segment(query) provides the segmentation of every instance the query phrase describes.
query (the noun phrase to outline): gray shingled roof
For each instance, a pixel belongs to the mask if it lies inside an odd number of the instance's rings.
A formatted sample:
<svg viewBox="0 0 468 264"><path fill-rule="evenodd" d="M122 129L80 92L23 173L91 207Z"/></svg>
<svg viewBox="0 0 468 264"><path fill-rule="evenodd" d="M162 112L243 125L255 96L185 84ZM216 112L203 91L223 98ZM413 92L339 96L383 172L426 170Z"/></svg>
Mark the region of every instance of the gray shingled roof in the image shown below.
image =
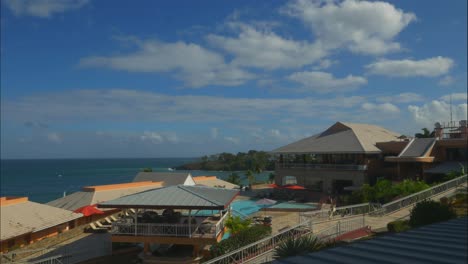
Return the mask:
<svg viewBox="0 0 468 264"><path fill-rule="evenodd" d="M426 152L430 149L430 147L434 145L436 140L435 138L414 138L398 157L420 157L425 156Z"/></svg>
<svg viewBox="0 0 468 264"><path fill-rule="evenodd" d="M162 209L166 208L183 209L201 209L222 210L226 208L238 194L239 192L234 190L219 188L214 188L202 186L189 186L177 185L148 191L126 196L113 200L105 202L99 204L98 207L103 208L145 208Z"/></svg>
<svg viewBox="0 0 468 264"><path fill-rule="evenodd" d="M139 172L136 176L133 181L134 182L146 181L163 182L163 186L171 186L175 185L184 184L187 178L191 177L189 173L185 172L184 173L164 172Z"/></svg>
<svg viewBox="0 0 468 264"><path fill-rule="evenodd" d="M352 243L350 245L331 248L301 256L287 258L275 261L274 264L286 263L290 264L309 263L333 263L337 264L346 263L386 263L390 264L411 263L419 264L428 263L467 263L468 251L468 218L464 217L440 223L430 225L400 233L378 237L374 239Z"/></svg>
<svg viewBox="0 0 468 264"><path fill-rule="evenodd" d="M457 172L461 171L462 167L462 165L465 169L465 172L468 167L468 162L464 162L448 161L449 162L444 162L437 165L431 168L427 169L424 170L424 173L440 174L444 174L448 173L452 171L457 171Z"/></svg>
<svg viewBox="0 0 468 264"><path fill-rule="evenodd" d="M380 149L376 147L376 142L382 142L398 140L399 134L385 129L381 127L367 124L358 124L338 122L323 132L319 134L306 138L274 150L275 153L380 153Z"/></svg>

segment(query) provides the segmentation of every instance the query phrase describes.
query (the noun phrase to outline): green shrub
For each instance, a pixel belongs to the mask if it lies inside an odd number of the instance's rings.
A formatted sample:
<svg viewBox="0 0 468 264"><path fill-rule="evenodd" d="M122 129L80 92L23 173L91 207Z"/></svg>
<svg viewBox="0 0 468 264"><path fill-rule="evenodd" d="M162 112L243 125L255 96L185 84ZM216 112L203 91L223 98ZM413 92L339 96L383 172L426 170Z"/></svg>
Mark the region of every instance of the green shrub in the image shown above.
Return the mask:
<svg viewBox="0 0 468 264"><path fill-rule="evenodd" d="M394 221L387 224L387 227L388 231L393 232L402 232L410 229L409 221L407 220L396 220L398 221Z"/></svg>
<svg viewBox="0 0 468 264"><path fill-rule="evenodd" d="M215 257L220 256L247 245L257 241L270 235L272 231L270 226L254 225L238 232L237 234L232 235L228 238L218 243L213 245L210 249L210 253L211 257Z"/></svg>
<svg viewBox="0 0 468 264"><path fill-rule="evenodd" d="M456 217L455 212L447 205L442 204L434 201L426 200L416 204L414 208L411 210L409 223L411 227L416 227L434 223L448 220Z"/></svg>
<svg viewBox="0 0 468 264"><path fill-rule="evenodd" d="M317 251L323 248L324 244L319 241L318 238L310 235L306 235L298 238L289 238L278 246L275 251L275 258L282 258L292 256L300 255L308 253L308 252Z"/></svg>
<svg viewBox="0 0 468 264"><path fill-rule="evenodd" d="M229 216L225 223L226 228L227 228L230 230L231 234L236 234L241 231L248 228L250 226L251 222L251 220L249 219L242 219L238 216Z"/></svg>

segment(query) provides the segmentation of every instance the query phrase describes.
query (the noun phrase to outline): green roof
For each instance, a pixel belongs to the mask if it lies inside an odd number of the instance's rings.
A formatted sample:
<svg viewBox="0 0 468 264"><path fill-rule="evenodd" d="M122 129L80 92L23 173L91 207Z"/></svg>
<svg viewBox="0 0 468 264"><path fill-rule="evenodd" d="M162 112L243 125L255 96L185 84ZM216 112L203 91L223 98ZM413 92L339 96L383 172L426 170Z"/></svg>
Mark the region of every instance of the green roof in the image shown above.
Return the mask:
<svg viewBox="0 0 468 264"><path fill-rule="evenodd" d="M178 209L199 209L222 210L226 208L234 199L238 195L238 191L229 189L207 187L203 186L188 186L179 185L160 188L126 196L113 200L98 204L98 207L103 208L140 208L163 209L167 208Z"/></svg>

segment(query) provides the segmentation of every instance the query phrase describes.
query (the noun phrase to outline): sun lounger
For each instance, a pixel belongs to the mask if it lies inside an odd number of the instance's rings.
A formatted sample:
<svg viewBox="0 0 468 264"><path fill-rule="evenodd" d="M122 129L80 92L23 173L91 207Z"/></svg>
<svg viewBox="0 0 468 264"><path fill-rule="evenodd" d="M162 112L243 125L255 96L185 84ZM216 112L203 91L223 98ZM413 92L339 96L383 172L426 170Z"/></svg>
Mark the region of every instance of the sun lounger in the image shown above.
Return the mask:
<svg viewBox="0 0 468 264"><path fill-rule="evenodd" d="M101 221L96 221L95 223L98 227L105 228L109 228L112 226L110 225L105 225L100 222Z"/></svg>
<svg viewBox="0 0 468 264"><path fill-rule="evenodd" d="M113 220L112 220L108 217L107 217L104 219L107 223L112 224Z"/></svg>
<svg viewBox="0 0 468 264"><path fill-rule="evenodd" d="M118 219L112 215L111 214L110 219L112 219L114 221L120 220Z"/></svg>
<svg viewBox="0 0 468 264"><path fill-rule="evenodd" d="M97 232L105 232L109 229L101 227L96 227L98 226L94 225L94 223L90 223L89 227L90 227L92 231Z"/></svg>

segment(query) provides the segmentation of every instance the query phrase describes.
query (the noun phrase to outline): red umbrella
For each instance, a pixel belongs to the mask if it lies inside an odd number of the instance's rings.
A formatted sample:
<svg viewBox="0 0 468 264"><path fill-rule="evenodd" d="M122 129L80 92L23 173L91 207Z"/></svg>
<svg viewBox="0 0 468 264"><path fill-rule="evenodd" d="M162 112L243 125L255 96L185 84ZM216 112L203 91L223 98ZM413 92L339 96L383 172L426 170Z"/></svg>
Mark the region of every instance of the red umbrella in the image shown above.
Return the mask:
<svg viewBox="0 0 468 264"><path fill-rule="evenodd" d="M285 189L294 190L303 190L307 189L303 187L298 185L287 185L289 186L284 186Z"/></svg>
<svg viewBox="0 0 468 264"><path fill-rule="evenodd" d="M95 205L88 205L79 208L74 211L76 213L81 213L85 216L88 216L96 214L104 214L104 212L96 208Z"/></svg>
<svg viewBox="0 0 468 264"><path fill-rule="evenodd" d="M282 187L278 185L273 183L274 184L270 184L269 187L275 189L281 189Z"/></svg>

